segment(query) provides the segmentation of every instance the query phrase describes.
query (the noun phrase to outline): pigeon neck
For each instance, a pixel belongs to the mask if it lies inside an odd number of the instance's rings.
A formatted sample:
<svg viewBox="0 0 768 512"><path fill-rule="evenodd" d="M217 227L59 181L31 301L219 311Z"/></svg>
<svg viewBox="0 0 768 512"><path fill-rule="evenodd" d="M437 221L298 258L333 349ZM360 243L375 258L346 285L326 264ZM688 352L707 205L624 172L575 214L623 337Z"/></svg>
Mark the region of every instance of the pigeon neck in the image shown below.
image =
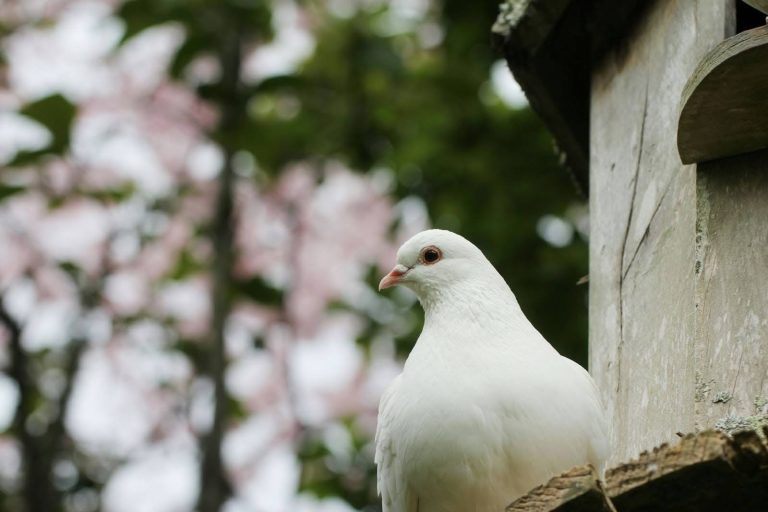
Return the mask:
<svg viewBox="0 0 768 512"><path fill-rule="evenodd" d="M498 279L476 280L478 279L460 281L449 286L429 290L420 297L420 301L425 312L425 326L440 324L444 327L455 323L466 325L472 323L488 327L504 325L508 326L512 323L527 322L520 308L514 295L500 276Z"/></svg>

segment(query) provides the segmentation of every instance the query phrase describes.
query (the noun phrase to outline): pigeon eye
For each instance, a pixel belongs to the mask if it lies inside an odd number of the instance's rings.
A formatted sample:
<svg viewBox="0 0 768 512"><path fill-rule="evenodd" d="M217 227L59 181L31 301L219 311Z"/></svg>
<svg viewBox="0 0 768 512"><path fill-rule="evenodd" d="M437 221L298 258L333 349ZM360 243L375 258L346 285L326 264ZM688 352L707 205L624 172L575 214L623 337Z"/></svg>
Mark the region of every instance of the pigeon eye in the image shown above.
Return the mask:
<svg viewBox="0 0 768 512"><path fill-rule="evenodd" d="M431 264L436 262L441 259L442 255L439 249L435 247L431 246L422 250L421 257L422 262L426 264Z"/></svg>

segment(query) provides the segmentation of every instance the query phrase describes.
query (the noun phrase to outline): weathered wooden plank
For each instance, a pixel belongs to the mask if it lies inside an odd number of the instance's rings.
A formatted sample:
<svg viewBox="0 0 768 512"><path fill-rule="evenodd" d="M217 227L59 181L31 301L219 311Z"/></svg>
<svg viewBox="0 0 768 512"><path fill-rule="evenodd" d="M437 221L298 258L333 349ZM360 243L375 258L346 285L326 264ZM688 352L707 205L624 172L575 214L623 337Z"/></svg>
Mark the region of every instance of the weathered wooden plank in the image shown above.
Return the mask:
<svg viewBox="0 0 768 512"><path fill-rule="evenodd" d="M507 512L616 512L605 496L597 474L592 466L580 466L552 479L544 485L538 487L514 502L507 508Z"/></svg>
<svg viewBox="0 0 768 512"><path fill-rule="evenodd" d="M767 428L763 431L748 430L729 436L717 431L705 431L698 434L689 434L673 443L664 444L606 472L606 483L602 484L591 466L576 467L538 487L509 506L506 512L719 512L726 510L733 512L753 512L768 508L768 450L765 440Z"/></svg>
<svg viewBox="0 0 768 512"><path fill-rule="evenodd" d="M694 327L695 169L680 163L674 137L680 93L696 63L725 37L732 3L707 1L673 0L654 3L626 42L610 52L592 75L590 173L590 367L607 405L614 429L612 463L628 459L643 449L673 439L675 431L692 432L694 425L695 368L692 363Z"/></svg>
<svg viewBox="0 0 768 512"><path fill-rule="evenodd" d="M696 317L697 329L695 358L697 367L696 426L700 428L746 426L762 417L768 420L768 222L768 149L744 155L698 165L698 212L695 273L696 277Z"/></svg>
<svg viewBox="0 0 768 512"><path fill-rule="evenodd" d="M748 152L768 147L768 65L768 25L741 33L723 42L704 57L693 73L682 94L677 140L680 157L684 163L701 162Z"/></svg>
<svg viewBox="0 0 768 512"><path fill-rule="evenodd" d="M674 445L663 445L650 452L642 453L638 459L607 471L606 491L618 512L638 512L643 511L666 512L719 512L725 510L733 512L751 512L765 509L768 498L768 451L756 432L750 431L735 435L732 439L719 432L708 431L697 435L689 435Z"/></svg>

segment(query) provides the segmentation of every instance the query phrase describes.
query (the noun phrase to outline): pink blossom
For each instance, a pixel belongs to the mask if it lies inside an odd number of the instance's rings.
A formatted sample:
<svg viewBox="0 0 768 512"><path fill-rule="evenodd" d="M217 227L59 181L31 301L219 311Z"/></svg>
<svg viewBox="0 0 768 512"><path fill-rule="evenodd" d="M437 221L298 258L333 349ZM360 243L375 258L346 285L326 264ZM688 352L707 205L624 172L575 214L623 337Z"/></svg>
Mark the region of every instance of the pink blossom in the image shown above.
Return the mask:
<svg viewBox="0 0 768 512"><path fill-rule="evenodd" d="M146 275L153 280L161 278L170 272L177 261L179 254L191 239L193 226L191 226L182 219L177 217L170 220L158 238L147 245L139 255L136 261L136 269Z"/></svg>
<svg viewBox="0 0 768 512"><path fill-rule="evenodd" d="M52 210L46 215L40 218L32 230L31 234L36 246L40 249L45 256L53 260L62 261L71 261L87 271L92 273L97 271L101 263L101 253L107 238L109 229L105 208L94 200L76 198L68 201L60 207Z"/></svg>
<svg viewBox="0 0 768 512"><path fill-rule="evenodd" d="M0 247L4 247L0 254L0 286L4 288L17 278L27 271L34 263L37 255L24 236L16 232L5 224L0 216Z"/></svg>
<svg viewBox="0 0 768 512"><path fill-rule="evenodd" d="M170 281L162 285L158 291L156 302L156 306L159 312L172 318L177 322L177 328L180 335L193 338L199 338L209 332L211 313L210 296L211 298L210 282L208 276L199 275L180 281Z"/></svg>
<svg viewBox="0 0 768 512"><path fill-rule="evenodd" d="M104 286L104 298L112 313L119 316L129 316L138 314L148 305L150 293L149 284L145 274L136 271L124 270L110 275L106 278Z"/></svg>
<svg viewBox="0 0 768 512"><path fill-rule="evenodd" d="M68 274L59 267L47 266L39 266L34 269L33 275L39 299L44 300L70 299L77 296L78 291L76 285Z"/></svg>
<svg viewBox="0 0 768 512"><path fill-rule="evenodd" d="M17 172L13 179L27 189L0 202L0 284L6 297L16 295L26 350L64 351L77 333L87 340L66 418L66 427L78 450L114 469L103 493L104 510L183 510L193 506L198 480L196 438L211 425L213 386L179 347L179 342L207 344L211 337L212 295L211 263L216 251L208 231L216 214L222 151L207 134L219 123L219 112L184 82L169 80L166 67L184 35L173 25L156 26L117 48L119 28L108 13L117 0L90 2L48 2L52 23L21 28L8 40L10 86L0 90L0 104L16 110L32 99L60 91L78 105L69 152ZM294 162L275 177L235 178L235 261L231 271L237 280L259 279L283 295L268 305L238 294L225 326L227 391L241 406L246 418L229 417L223 450L227 471L236 491L226 509L277 512L293 510L350 510L343 503L297 496L301 466L294 449L301 433L309 429L322 433L334 457L348 457L348 434L339 419L354 416L362 431L372 435L378 396L399 368L390 333L384 329L365 350L357 339L394 315L391 300L376 294L365 280L371 267L388 271L399 243L429 223L423 203L407 199L395 204L387 191L387 175L355 172L338 162ZM304 13L291 3L274 8L279 31L274 44L260 46L247 58L248 78L256 81L301 61L314 44ZM0 18L26 20L21 10L2 4ZM96 290L100 303L83 305L85 286ZM7 333L0 329L0 365L7 356ZM84 271L71 275L65 269L70 262ZM0 453L8 453L8 446L0 436ZM399 226L392 240L389 232L395 220ZM300 53L285 49L298 41ZM35 2L31 11L46 11Z"/></svg>

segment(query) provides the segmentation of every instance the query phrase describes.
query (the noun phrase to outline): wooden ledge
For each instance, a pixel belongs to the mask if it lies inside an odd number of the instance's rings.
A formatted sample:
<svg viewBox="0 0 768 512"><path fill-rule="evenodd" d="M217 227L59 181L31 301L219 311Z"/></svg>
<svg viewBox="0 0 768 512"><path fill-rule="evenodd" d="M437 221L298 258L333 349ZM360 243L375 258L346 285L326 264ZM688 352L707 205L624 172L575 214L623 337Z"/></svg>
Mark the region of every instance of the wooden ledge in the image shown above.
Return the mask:
<svg viewBox="0 0 768 512"><path fill-rule="evenodd" d="M765 509L768 498L768 448L756 431L739 432L731 438L720 432L708 431L696 435L690 434L674 445L663 445L650 452L644 452L637 459L608 470L604 488L591 467L578 467L552 479L546 484L535 489L509 506L506 512L638 512L643 511L668 512L711 512L727 510L731 512L751 512ZM763 433L768 434L768 426Z"/></svg>
<svg viewBox="0 0 768 512"><path fill-rule="evenodd" d="M759 28L743 32L724 41L707 55L691 75L682 95L677 137L678 149L683 163L688 164L741 154L768 147L768 25Z"/></svg>
<svg viewBox="0 0 768 512"><path fill-rule="evenodd" d="M507 508L507 512L546 512L550 511L567 512L615 512L606 495L596 472L592 466L578 466L559 476L553 478L546 484L538 487L514 502Z"/></svg>

